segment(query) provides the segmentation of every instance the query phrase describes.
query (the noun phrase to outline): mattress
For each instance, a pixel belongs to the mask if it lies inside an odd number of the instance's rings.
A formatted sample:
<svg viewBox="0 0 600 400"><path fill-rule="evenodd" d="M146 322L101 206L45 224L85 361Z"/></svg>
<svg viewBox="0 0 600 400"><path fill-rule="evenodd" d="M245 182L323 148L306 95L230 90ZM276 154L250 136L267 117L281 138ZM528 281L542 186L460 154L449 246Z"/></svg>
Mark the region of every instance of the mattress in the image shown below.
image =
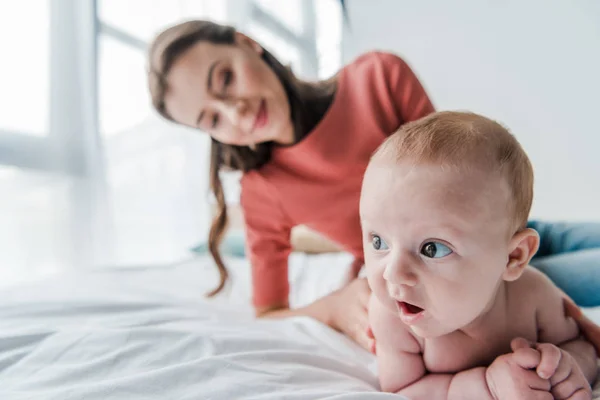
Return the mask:
<svg viewBox="0 0 600 400"><path fill-rule="evenodd" d="M55 400L96 399L399 399L403 397L377 392L375 358L344 336L311 319L255 320L248 305L250 293L248 264L244 259L228 259L234 277L226 292L214 300L207 301L202 294L214 284L216 274L209 259L200 258L186 262L157 268L106 269L71 273L0 290L0 399L51 399ZM332 254L317 256L294 255L291 262L292 304L302 305L336 288L350 261L349 256ZM588 313L600 323L600 309L588 309ZM594 396L600 400L600 386Z"/></svg>

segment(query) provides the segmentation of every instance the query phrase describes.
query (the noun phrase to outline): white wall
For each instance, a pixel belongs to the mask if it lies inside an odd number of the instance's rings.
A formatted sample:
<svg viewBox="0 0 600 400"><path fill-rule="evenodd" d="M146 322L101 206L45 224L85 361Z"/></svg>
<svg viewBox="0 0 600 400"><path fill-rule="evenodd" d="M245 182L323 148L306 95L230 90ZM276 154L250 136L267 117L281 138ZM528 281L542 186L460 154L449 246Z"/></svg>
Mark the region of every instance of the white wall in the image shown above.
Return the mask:
<svg viewBox="0 0 600 400"><path fill-rule="evenodd" d="M377 49L393 51L406 59L424 83L437 109L468 109L496 119L509 127L522 143L534 164L536 176L536 197L531 216L549 219L600 220L600 0L494 0L449 1L379 0L375 1L351 0L348 5L351 31L344 31L342 55L345 63L367 50Z"/></svg>

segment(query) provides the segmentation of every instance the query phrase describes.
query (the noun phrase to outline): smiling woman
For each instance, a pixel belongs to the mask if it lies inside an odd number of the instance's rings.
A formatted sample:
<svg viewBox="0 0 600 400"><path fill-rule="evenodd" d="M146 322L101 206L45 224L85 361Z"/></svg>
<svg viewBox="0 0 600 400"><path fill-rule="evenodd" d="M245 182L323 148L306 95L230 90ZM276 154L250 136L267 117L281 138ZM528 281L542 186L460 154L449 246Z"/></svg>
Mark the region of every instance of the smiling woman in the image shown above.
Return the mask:
<svg viewBox="0 0 600 400"><path fill-rule="evenodd" d="M263 49L255 41L237 32L234 39L236 45L229 48L200 41L178 58L171 67L169 75L169 89L165 96L165 112L177 122L209 132L211 136L223 143L241 146L270 141L285 144L291 144L294 138L291 124L287 123L290 119L290 111L285 92L274 71L261 60Z"/></svg>
<svg viewBox="0 0 600 400"><path fill-rule="evenodd" d="M292 113L305 112L307 129L312 128L331 100L335 86L334 80L313 84L300 81L257 42L233 29L199 21L192 21L170 28L157 37L150 52L151 56L150 84L155 107L165 117L181 124L202 129L223 145L250 146L269 143L291 144L299 139L291 122ZM293 109L307 95L322 104L313 116L298 107ZM197 37L195 43L176 43L176 39L186 35ZM167 91L165 79L167 73L169 82ZM287 97L292 97L296 104L291 104ZM212 40L199 40L206 35Z"/></svg>

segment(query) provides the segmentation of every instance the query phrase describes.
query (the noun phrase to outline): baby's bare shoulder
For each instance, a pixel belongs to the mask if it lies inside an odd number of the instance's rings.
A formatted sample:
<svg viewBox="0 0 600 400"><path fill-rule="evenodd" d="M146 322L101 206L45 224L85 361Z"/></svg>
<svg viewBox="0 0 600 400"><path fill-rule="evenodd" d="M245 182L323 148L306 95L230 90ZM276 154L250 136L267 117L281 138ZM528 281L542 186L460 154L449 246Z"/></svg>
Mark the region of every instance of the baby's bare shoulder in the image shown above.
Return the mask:
<svg viewBox="0 0 600 400"><path fill-rule="evenodd" d="M546 275L531 267L527 267L520 279L510 284L509 300L512 305L511 307L522 312L526 310L529 312L533 311L540 341L557 344L572 339L578 335L578 327L574 320L566 316L564 309L563 298L564 294Z"/></svg>
<svg viewBox="0 0 600 400"><path fill-rule="evenodd" d="M515 281L507 283L507 298L510 310L513 315L528 319L531 318L537 319L538 313L548 307L556 307L557 299L560 299L560 291L547 276L532 267L527 267L519 279Z"/></svg>
<svg viewBox="0 0 600 400"><path fill-rule="evenodd" d="M513 282L509 282L508 287L510 297L516 297L520 299L527 299L531 301L543 301L547 296L555 293L559 293L559 290L547 276L531 266L527 266L520 278Z"/></svg>

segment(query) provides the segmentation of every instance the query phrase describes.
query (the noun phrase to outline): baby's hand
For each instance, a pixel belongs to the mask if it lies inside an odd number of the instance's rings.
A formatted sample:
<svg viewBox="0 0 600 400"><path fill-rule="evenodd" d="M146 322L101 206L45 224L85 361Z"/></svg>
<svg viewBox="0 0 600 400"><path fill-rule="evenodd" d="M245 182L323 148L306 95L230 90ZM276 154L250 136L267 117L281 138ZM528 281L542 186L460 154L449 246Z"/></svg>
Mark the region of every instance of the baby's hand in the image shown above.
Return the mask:
<svg viewBox="0 0 600 400"><path fill-rule="evenodd" d="M495 360L486 370L486 383L494 400L553 400L553 396L550 392L551 385L549 380L540 377L533 369L539 365L541 358L540 352L528 346L521 346L513 349L513 353L506 354L498 357Z"/></svg>
<svg viewBox="0 0 600 400"><path fill-rule="evenodd" d="M551 388L551 392L555 399L561 400L565 399L572 400L592 400L592 391L589 383L583 373L580 367L571 354L552 344L546 343L539 343L532 346L541 353L541 360L536 370L538 375L542 378L550 380Z"/></svg>

